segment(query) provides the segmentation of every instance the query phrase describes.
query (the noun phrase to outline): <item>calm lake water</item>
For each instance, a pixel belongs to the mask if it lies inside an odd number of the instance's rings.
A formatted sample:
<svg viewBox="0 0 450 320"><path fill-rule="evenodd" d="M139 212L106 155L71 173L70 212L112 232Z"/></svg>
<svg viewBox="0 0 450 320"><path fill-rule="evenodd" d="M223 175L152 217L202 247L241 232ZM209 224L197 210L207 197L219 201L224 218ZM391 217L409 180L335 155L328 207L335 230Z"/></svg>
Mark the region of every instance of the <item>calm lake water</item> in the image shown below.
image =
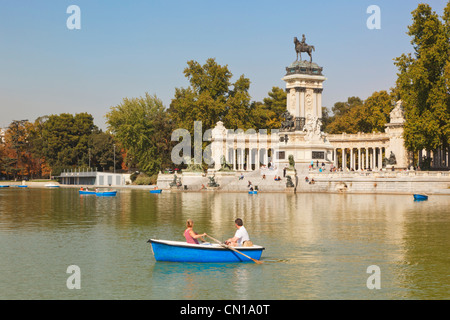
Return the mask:
<svg viewBox="0 0 450 320"><path fill-rule="evenodd" d="M80 196L76 189L31 189L9 188L0 191L0 299L243 299L248 300L347 299L450 299L450 196L431 196L428 201L414 202L412 196L394 195L293 194L195 193L170 193L154 194L138 190L120 190L116 198ZM261 266L253 263L229 264L206 264L155 262L148 242L149 238L184 240L185 221L189 218L194 219L196 232L205 232L222 241L235 233L233 220L241 216L254 243L265 246ZM66 271L70 265L79 266L81 273L81 289L68 289L66 282L70 275ZM366 281L373 274L366 271L372 264L379 267L381 288L369 290Z"/></svg>

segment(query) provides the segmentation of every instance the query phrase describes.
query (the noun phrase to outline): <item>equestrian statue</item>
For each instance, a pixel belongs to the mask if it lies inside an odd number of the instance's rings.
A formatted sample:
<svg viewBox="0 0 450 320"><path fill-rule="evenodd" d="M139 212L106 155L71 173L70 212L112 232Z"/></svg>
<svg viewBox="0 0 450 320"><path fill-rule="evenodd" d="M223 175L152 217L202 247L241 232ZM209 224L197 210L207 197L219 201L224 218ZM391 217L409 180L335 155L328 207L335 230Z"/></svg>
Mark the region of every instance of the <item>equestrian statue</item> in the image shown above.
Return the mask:
<svg viewBox="0 0 450 320"><path fill-rule="evenodd" d="M294 39L295 48L297 55L297 62L299 59L299 55L300 57L300 62L301 60L301 52L307 52L310 57L310 64L312 61L312 51L316 51L315 50L314 46L306 44L306 39L304 33L302 36L302 41L300 42L296 36Z"/></svg>

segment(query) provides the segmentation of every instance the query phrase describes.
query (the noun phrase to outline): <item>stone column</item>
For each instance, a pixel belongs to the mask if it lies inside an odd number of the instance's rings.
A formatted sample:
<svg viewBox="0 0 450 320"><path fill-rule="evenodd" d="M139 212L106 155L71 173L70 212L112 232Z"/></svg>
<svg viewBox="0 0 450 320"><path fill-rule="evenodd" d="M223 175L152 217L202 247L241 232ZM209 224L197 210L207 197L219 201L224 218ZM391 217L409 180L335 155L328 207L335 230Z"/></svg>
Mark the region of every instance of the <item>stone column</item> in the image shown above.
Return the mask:
<svg viewBox="0 0 450 320"><path fill-rule="evenodd" d="M358 171L361 171L361 148L358 148Z"/></svg>
<svg viewBox="0 0 450 320"><path fill-rule="evenodd" d="M290 89L286 89L285 92L286 90L287 100L287 110L289 110L289 106L291 105L290 93Z"/></svg>
<svg viewBox="0 0 450 320"><path fill-rule="evenodd" d="M382 147L379 148L378 159L378 169L381 169L382 167Z"/></svg>
<svg viewBox="0 0 450 320"><path fill-rule="evenodd" d="M260 166L260 150L259 148L255 149L257 150L256 159L255 170L259 170Z"/></svg>
<svg viewBox="0 0 450 320"><path fill-rule="evenodd" d="M368 169L369 167L369 162L368 164L369 158L369 149L367 146L365 149L365 169Z"/></svg>
<svg viewBox="0 0 450 320"><path fill-rule="evenodd" d="M342 171L345 171L346 165L346 149L344 148L342 148Z"/></svg>
<svg viewBox="0 0 450 320"><path fill-rule="evenodd" d="M365 169L364 162L365 164L364 160L365 158L365 154L361 153L361 169Z"/></svg>
<svg viewBox="0 0 450 320"><path fill-rule="evenodd" d="M354 150L355 149L351 148L351 164L350 169L355 169L355 155Z"/></svg>
<svg viewBox="0 0 450 320"><path fill-rule="evenodd" d="M322 101L322 93L323 89L319 88L316 88L315 90L314 88L315 105L314 103L315 109L315 114L318 118L322 118L322 105L321 107Z"/></svg>
<svg viewBox="0 0 450 320"><path fill-rule="evenodd" d="M300 94L300 117L304 119L306 117L305 110L305 96L306 88L299 88Z"/></svg>
<svg viewBox="0 0 450 320"><path fill-rule="evenodd" d="M333 151L334 166L337 167L338 165L337 153L337 149L335 147Z"/></svg>

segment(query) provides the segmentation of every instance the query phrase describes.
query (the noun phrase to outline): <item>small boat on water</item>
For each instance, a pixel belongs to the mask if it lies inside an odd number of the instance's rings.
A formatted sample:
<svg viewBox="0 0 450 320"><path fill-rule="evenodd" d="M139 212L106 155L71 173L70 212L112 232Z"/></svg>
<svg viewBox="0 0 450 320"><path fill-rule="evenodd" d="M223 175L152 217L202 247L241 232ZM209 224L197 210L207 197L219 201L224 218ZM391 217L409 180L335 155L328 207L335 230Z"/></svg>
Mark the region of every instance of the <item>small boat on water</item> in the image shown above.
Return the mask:
<svg viewBox="0 0 450 320"><path fill-rule="evenodd" d="M151 192L149 193L158 194L162 192L162 189L154 189L149 191Z"/></svg>
<svg viewBox="0 0 450 320"><path fill-rule="evenodd" d="M22 188L26 188L29 186L25 185L19 185L17 187Z"/></svg>
<svg viewBox="0 0 450 320"><path fill-rule="evenodd" d="M249 191L248 194L257 194L257 191L255 190L251 191Z"/></svg>
<svg viewBox="0 0 450 320"><path fill-rule="evenodd" d="M99 196L116 196L117 192L118 191L99 191L94 193L96 194L94 195Z"/></svg>
<svg viewBox="0 0 450 320"><path fill-rule="evenodd" d="M0 185L0 188L9 188L9 185Z"/></svg>
<svg viewBox="0 0 450 320"><path fill-rule="evenodd" d="M46 184L43 186L50 188L59 188L59 185L52 183L48 183L50 184Z"/></svg>
<svg viewBox="0 0 450 320"><path fill-rule="evenodd" d="M95 195L96 193L95 191L83 190L79 190L79 194L82 195Z"/></svg>
<svg viewBox="0 0 450 320"><path fill-rule="evenodd" d="M156 261L185 262L206 262L210 263L239 262L251 262L252 260L242 255L219 244L204 243L202 244L191 244L186 242L150 239L151 247ZM238 250L253 259L259 260L265 247L254 245L250 247L234 247Z"/></svg>
<svg viewBox="0 0 450 320"><path fill-rule="evenodd" d="M414 200L420 201L427 200L428 200L428 196L423 194L414 194L413 197L414 195Z"/></svg>

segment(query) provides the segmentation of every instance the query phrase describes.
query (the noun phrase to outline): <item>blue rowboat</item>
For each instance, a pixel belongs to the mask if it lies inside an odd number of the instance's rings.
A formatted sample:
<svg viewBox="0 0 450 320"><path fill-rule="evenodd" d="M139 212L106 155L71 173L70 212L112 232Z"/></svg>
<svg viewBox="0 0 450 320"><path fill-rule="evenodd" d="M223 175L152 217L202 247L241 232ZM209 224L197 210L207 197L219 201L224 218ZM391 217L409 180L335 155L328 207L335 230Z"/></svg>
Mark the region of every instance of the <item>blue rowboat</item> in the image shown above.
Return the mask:
<svg viewBox="0 0 450 320"><path fill-rule="evenodd" d="M19 185L17 187L22 188L26 188L29 186L25 185Z"/></svg>
<svg viewBox="0 0 450 320"><path fill-rule="evenodd" d="M117 192L118 191L106 191L102 192L95 192L96 196L116 196Z"/></svg>
<svg viewBox="0 0 450 320"><path fill-rule="evenodd" d="M257 191L255 190L247 192L250 194L257 194Z"/></svg>
<svg viewBox="0 0 450 320"><path fill-rule="evenodd" d="M96 193L95 191L79 190L79 194L82 195L95 195Z"/></svg>
<svg viewBox="0 0 450 320"><path fill-rule="evenodd" d="M160 240L150 239L151 247L156 261L185 262L210 263L247 262L251 262L253 261L236 252L226 248L218 244L205 243L203 244L192 244L184 242L176 241ZM259 260L265 247L254 245L251 247L236 247L234 248L253 259Z"/></svg>
<svg viewBox="0 0 450 320"><path fill-rule="evenodd" d="M9 188L9 185L0 185L0 188Z"/></svg>
<svg viewBox="0 0 450 320"><path fill-rule="evenodd" d="M157 194L162 192L162 190L160 189L153 189L155 190L150 190L150 194L151 193Z"/></svg>
<svg viewBox="0 0 450 320"><path fill-rule="evenodd" d="M428 200L428 196L426 195L418 194L414 194L414 200L420 200L418 201Z"/></svg>

